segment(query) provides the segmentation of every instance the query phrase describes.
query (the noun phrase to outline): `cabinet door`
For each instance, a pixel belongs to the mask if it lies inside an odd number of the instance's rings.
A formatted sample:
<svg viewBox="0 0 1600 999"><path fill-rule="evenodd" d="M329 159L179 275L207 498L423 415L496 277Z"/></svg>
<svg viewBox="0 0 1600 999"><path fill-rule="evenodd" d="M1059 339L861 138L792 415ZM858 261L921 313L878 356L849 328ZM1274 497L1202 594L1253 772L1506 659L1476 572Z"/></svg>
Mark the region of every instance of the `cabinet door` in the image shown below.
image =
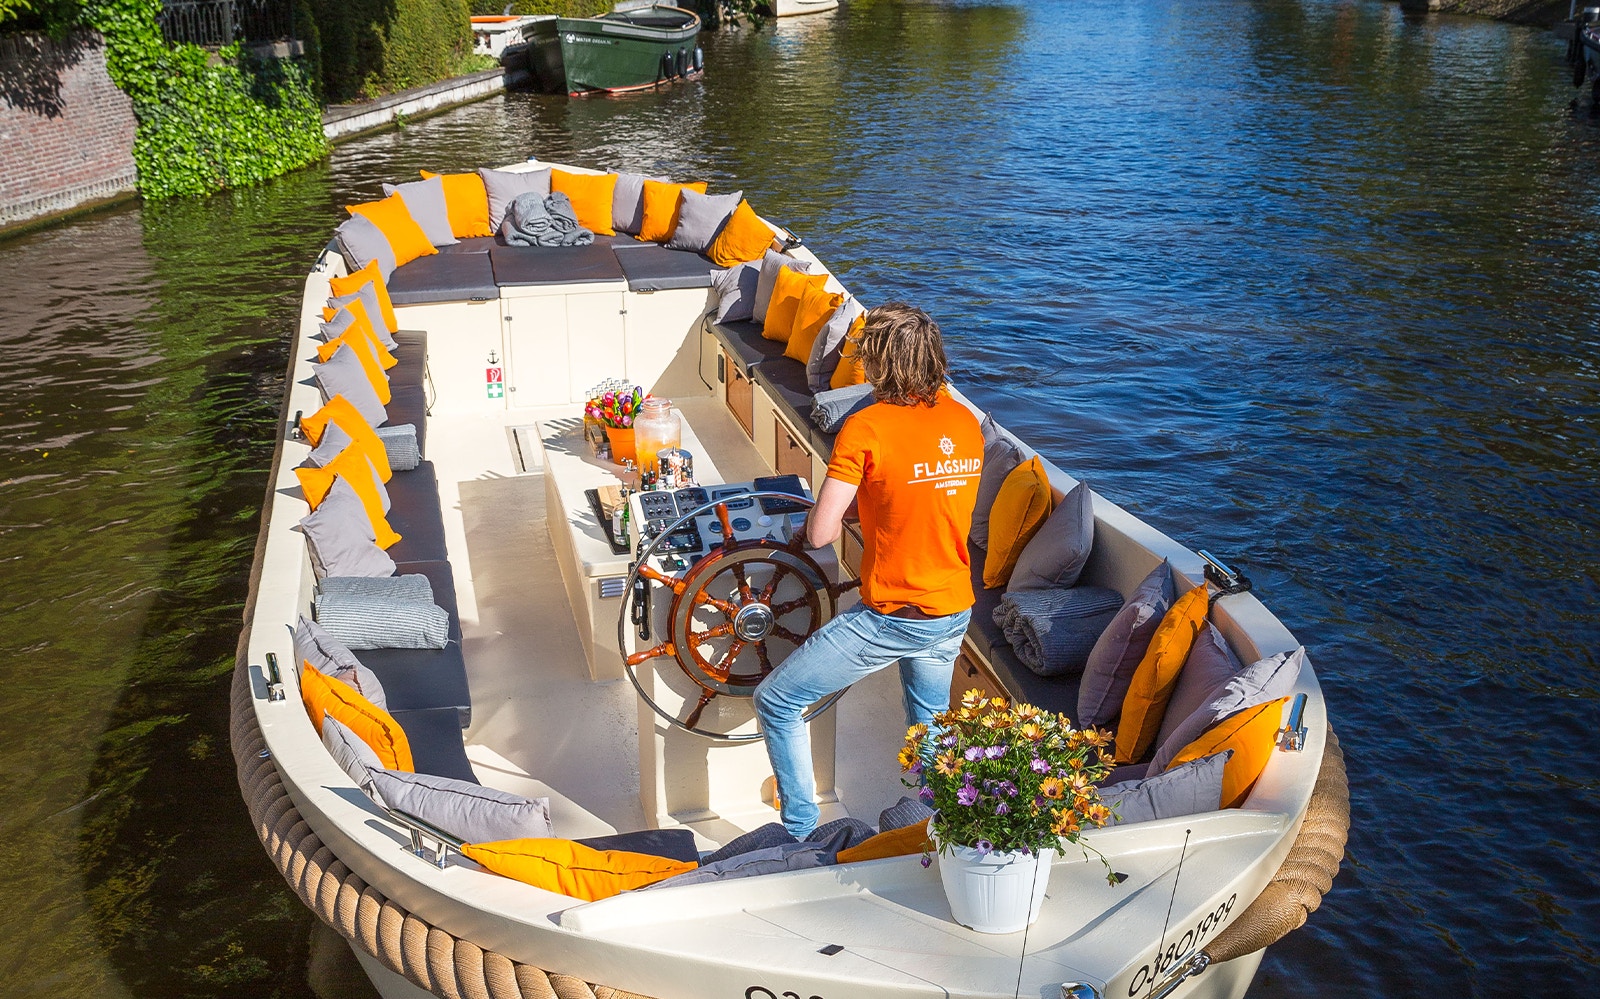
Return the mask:
<svg viewBox="0 0 1600 999"><path fill-rule="evenodd" d="M754 394L753 382L729 360L727 367L726 393L725 397L727 406L747 434L753 438Z"/></svg>
<svg viewBox="0 0 1600 999"><path fill-rule="evenodd" d="M564 295L549 295L516 298L505 301L507 370L506 374L508 406L526 407L568 402L571 392L569 384L567 308Z"/></svg>
<svg viewBox="0 0 1600 999"><path fill-rule="evenodd" d="M565 372L568 382L568 401L585 402L587 390L608 378L622 376L626 372L624 351L625 335L622 292L602 292L566 295L566 318L567 344Z"/></svg>
<svg viewBox="0 0 1600 999"><path fill-rule="evenodd" d="M774 422L775 438L775 469L778 475L794 474L809 482L812 475L812 463L810 453L801 445L781 422Z"/></svg>

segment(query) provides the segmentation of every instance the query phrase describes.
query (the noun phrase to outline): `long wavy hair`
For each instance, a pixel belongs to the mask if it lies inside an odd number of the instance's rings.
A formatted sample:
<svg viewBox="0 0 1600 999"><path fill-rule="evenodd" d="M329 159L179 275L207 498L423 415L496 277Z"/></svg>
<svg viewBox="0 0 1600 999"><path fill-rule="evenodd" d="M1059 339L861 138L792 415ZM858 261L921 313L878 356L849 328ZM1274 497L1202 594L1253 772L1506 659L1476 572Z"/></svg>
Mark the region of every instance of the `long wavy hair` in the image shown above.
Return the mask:
<svg viewBox="0 0 1600 999"><path fill-rule="evenodd" d="M938 325L925 311L904 302L893 302L868 309L857 349L867 380L874 386L876 399L900 405L934 405L947 378L949 367Z"/></svg>

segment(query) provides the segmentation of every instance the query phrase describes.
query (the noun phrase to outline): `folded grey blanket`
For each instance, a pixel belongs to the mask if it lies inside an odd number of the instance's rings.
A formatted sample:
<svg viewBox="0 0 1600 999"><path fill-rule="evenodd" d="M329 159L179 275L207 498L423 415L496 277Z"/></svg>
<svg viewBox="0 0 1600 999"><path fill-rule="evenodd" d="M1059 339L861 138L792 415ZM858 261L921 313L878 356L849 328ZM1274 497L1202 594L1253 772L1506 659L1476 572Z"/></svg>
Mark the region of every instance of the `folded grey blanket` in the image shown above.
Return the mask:
<svg viewBox="0 0 1600 999"><path fill-rule="evenodd" d="M1089 655L1100 635L1123 606L1123 598L1116 590L1098 586L1078 586L1007 593L993 613L993 621L1001 628L1020 660L1038 675L1049 677L1081 674Z"/></svg>
<svg viewBox="0 0 1600 999"><path fill-rule="evenodd" d="M579 225L569 198L564 192L554 192L542 200L537 194L527 193L517 196L507 208L498 234L508 246L575 246L592 244L594 237L593 232Z"/></svg>
<svg viewBox="0 0 1600 999"><path fill-rule="evenodd" d="M848 417L875 402L874 388L869 383L822 391L814 394L811 418L813 423L826 433L836 433Z"/></svg>
<svg viewBox="0 0 1600 999"><path fill-rule="evenodd" d="M323 592L313 601L316 620L327 632L353 650L395 648L422 649L444 649L449 641L449 614L430 600L406 599L353 593Z"/></svg>

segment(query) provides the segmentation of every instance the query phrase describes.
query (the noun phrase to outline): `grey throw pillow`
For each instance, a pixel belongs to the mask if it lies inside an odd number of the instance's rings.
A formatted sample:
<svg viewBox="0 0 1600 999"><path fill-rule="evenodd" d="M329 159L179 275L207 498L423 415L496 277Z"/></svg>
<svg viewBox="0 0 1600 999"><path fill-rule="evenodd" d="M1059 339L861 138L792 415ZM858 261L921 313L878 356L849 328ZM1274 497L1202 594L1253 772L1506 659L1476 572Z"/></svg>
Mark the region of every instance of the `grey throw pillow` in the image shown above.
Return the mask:
<svg viewBox="0 0 1600 999"><path fill-rule="evenodd" d="M724 227L742 200L742 191L724 195L705 195L688 188L682 188L679 221L676 229L664 246L668 248L704 253Z"/></svg>
<svg viewBox="0 0 1600 999"><path fill-rule="evenodd" d="M370 426L377 427L386 422L387 414L353 349L346 343L339 346L326 362L312 364L313 373L324 404L330 401L336 396L343 395L356 409Z"/></svg>
<svg viewBox="0 0 1600 999"><path fill-rule="evenodd" d="M336 478L328 494L317 508L298 523L305 536L314 574L318 578L329 576L389 576L395 572L395 562L376 542L372 524L359 497L347 482Z"/></svg>
<svg viewBox="0 0 1600 999"><path fill-rule="evenodd" d="M811 418L813 423L824 432L837 433L849 416L874 404L876 400L874 386L864 383L837 389L829 389L814 394Z"/></svg>
<svg viewBox="0 0 1600 999"><path fill-rule="evenodd" d="M488 198L489 219L491 230L498 232L510 203L519 195L533 193L541 202L550 195L550 168L544 168L526 171L500 171L480 168L478 172L484 182Z"/></svg>
<svg viewBox="0 0 1600 999"><path fill-rule="evenodd" d="M1160 748L1183 721L1200 708L1232 678L1243 670L1243 665L1229 648L1220 631L1207 621L1196 636L1169 698L1155 745Z"/></svg>
<svg viewBox="0 0 1600 999"><path fill-rule="evenodd" d="M1170 818L1219 810L1225 765L1234 752L1227 751L1191 761L1166 772L1153 771L1145 778L1100 788L1101 801L1113 810L1115 816L1110 824L1119 825Z"/></svg>
<svg viewBox="0 0 1600 999"><path fill-rule="evenodd" d="M646 179L665 181L662 177L647 177L642 174L618 172L613 196L613 227L617 232L637 236L642 226L643 214L643 184Z"/></svg>
<svg viewBox="0 0 1600 999"><path fill-rule="evenodd" d="M655 883L638 890L645 891L668 887L734 880L748 877L828 866L836 862L836 851L830 851L825 845L808 842L802 842L771 847L704 864L697 869Z"/></svg>
<svg viewBox="0 0 1600 999"><path fill-rule="evenodd" d="M529 798L462 780L380 768L372 771L373 785L387 807L407 813L468 843L483 843L524 838L549 838L553 836L548 797Z"/></svg>
<svg viewBox="0 0 1600 999"><path fill-rule="evenodd" d="M362 304L363 311L370 321L373 330L387 349L392 350L397 349L398 345L393 336L393 331L389 329L379 303L374 285L369 281L354 294L329 298L326 303L329 308L342 309L351 302L359 300Z"/></svg>
<svg viewBox="0 0 1600 999"><path fill-rule="evenodd" d="M751 320L758 323L764 323L779 269L787 266L803 274L813 273L811 263L768 249L760 262L760 270L752 307Z"/></svg>
<svg viewBox="0 0 1600 999"><path fill-rule="evenodd" d="M297 668L307 661L321 673L347 684L377 707L387 709L386 694L376 674L361 663L354 653L313 621L301 615L292 636Z"/></svg>
<svg viewBox="0 0 1600 999"><path fill-rule="evenodd" d="M987 415L981 424L985 442L983 463L969 538L980 548L987 549L989 513L1005 479L1015 468L1033 456L1033 452L1016 441L991 416Z"/></svg>
<svg viewBox="0 0 1600 999"><path fill-rule="evenodd" d="M814 343L807 367L808 386L813 393L820 393L830 388L832 376L839 362L845 338L857 318L865 313L866 309L857 299L846 294L845 300L823 327Z"/></svg>
<svg viewBox="0 0 1600 999"><path fill-rule="evenodd" d="M335 458L353 442L343 429L330 422L324 432L323 437L317 448L308 454L306 464L322 467ZM362 463L368 472L381 502L383 514L389 514L391 507L391 501L386 487L371 459L362 454Z"/></svg>
<svg viewBox="0 0 1600 999"><path fill-rule="evenodd" d="M1240 711L1289 695L1296 685L1306 659L1306 649L1302 646L1293 651L1281 653L1261 659L1243 668L1212 694L1203 705L1183 718L1166 738L1158 740L1151 773L1159 772L1186 747L1219 722Z"/></svg>
<svg viewBox="0 0 1600 999"><path fill-rule="evenodd" d="M414 424L407 423L376 428L375 432L385 448L387 458L392 471L404 471L416 468L420 463L421 457Z"/></svg>
<svg viewBox="0 0 1600 999"><path fill-rule="evenodd" d="M410 649L442 649L448 645L450 626L448 613L430 601L399 601L383 598L322 593L315 600L316 621L332 635L353 649L405 648Z"/></svg>
<svg viewBox="0 0 1600 999"><path fill-rule="evenodd" d="M1081 481L1069 491L1020 554L1007 587L1007 592L1075 586L1090 554L1094 537L1094 519L1092 494L1087 484Z"/></svg>
<svg viewBox="0 0 1600 999"><path fill-rule="evenodd" d="M442 177L437 176L430 178L398 185L382 184L385 197L399 193L408 212L434 246L452 245L457 242L450 224Z"/></svg>
<svg viewBox="0 0 1600 999"><path fill-rule="evenodd" d="M934 814L934 810L919 798L903 796L896 804L880 813L879 830L885 832L909 826L923 823Z"/></svg>
<svg viewBox="0 0 1600 999"><path fill-rule="evenodd" d="M322 742L334 760L360 789L369 796L373 795L373 771L382 769L382 762L373 750L349 728L325 712L321 728Z"/></svg>
<svg viewBox="0 0 1600 999"><path fill-rule="evenodd" d="M421 573L406 573L387 577L368 577L328 576L318 582L319 593L368 598L378 598L404 602L434 602L434 596L429 578Z"/></svg>
<svg viewBox="0 0 1600 999"><path fill-rule="evenodd" d="M755 299L761 272L760 262L748 262L713 274L713 288L718 298L715 321L721 323L752 319Z"/></svg>
<svg viewBox="0 0 1600 999"><path fill-rule="evenodd" d="M353 215L338 226L335 233L334 242L351 273L358 271L374 260L378 262L380 272L387 281L397 267L397 260L387 238L374 222L361 215Z"/></svg>
<svg viewBox="0 0 1600 999"><path fill-rule="evenodd" d="M1118 717L1133 676L1157 628L1176 596L1169 563L1165 559L1138 586L1095 644L1085 665L1079 689L1077 724L1082 727L1107 725Z"/></svg>
<svg viewBox="0 0 1600 999"><path fill-rule="evenodd" d="M319 323L318 338L324 342L331 342L346 332L354 322L354 314L345 309L339 309L330 321Z"/></svg>

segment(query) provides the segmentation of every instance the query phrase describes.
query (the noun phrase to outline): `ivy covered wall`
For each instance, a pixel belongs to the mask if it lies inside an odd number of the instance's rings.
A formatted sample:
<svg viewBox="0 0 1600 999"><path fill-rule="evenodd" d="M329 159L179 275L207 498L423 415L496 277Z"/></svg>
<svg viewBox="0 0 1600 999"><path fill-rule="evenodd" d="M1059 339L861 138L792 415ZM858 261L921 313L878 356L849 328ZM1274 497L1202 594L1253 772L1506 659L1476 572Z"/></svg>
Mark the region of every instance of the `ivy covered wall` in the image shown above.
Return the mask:
<svg viewBox="0 0 1600 999"><path fill-rule="evenodd" d="M325 98L329 104L373 97L431 83L461 73L472 52L469 0L310 0L309 6L320 40L321 81Z"/></svg>

